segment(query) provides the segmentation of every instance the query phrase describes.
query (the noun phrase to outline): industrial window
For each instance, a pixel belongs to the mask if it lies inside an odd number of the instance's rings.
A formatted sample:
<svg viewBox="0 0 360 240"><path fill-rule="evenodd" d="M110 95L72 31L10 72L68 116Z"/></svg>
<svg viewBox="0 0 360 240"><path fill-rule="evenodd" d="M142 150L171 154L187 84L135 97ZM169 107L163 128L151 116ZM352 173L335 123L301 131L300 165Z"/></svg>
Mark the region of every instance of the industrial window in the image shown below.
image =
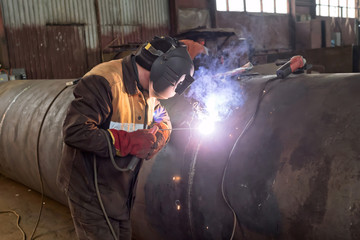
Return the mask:
<svg viewBox="0 0 360 240"><path fill-rule="evenodd" d="M316 12L318 16L342 17L347 18L355 18L355 10L356 12L355 4L355 0L316 0Z"/></svg>
<svg viewBox="0 0 360 240"><path fill-rule="evenodd" d="M227 11L250 12L256 12L277 13L284 14L288 13L288 9L287 0L216 0L217 11Z"/></svg>

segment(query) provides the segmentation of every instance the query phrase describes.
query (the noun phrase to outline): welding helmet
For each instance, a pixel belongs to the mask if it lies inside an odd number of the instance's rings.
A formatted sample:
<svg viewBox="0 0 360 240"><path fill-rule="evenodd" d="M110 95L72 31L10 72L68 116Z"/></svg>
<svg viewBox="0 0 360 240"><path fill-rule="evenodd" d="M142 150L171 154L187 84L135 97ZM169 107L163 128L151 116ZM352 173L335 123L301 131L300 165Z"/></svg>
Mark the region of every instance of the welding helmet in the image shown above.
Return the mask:
<svg viewBox="0 0 360 240"><path fill-rule="evenodd" d="M150 81L149 92L156 97L162 99L166 99L172 97L176 93L180 95L187 89L194 80L192 77L194 72L194 67L193 62L187 50L186 45L170 37L155 37L152 41L145 43L138 52L135 57L135 61L141 66L150 71Z"/></svg>

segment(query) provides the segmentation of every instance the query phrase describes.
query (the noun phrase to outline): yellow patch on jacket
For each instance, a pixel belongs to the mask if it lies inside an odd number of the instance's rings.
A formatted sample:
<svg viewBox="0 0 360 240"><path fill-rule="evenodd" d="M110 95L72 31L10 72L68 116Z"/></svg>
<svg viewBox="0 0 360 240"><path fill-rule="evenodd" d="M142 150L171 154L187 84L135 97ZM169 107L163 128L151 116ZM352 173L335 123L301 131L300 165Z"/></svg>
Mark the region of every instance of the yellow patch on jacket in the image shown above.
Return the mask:
<svg viewBox="0 0 360 240"><path fill-rule="evenodd" d="M129 131L130 132L138 129L139 124L144 124L145 118L145 101L148 103L147 120L146 124L149 125L152 121L155 106L156 98L150 98L142 93L138 88L137 92L133 95L128 94L124 85L123 78L122 63L122 59L118 60L114 60L100 64L96 66L84 76L96 75L104 77L108 81L110 85L113 99L112 101L113 113L111 121L115 123L119 123L122 129L121 130ZM137 81L134 78L133 81Z"/></svg>

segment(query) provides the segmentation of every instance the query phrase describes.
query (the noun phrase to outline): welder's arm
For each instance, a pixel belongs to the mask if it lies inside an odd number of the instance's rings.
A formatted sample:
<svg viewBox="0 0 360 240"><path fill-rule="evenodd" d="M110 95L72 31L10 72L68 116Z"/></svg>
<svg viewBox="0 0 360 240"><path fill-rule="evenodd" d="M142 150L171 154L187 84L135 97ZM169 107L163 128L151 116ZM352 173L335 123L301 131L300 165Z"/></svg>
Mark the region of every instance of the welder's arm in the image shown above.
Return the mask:
<svg viewBox="0 0 360 240"><path fill-rule="evenodd" d="M64 123L63 128L64 142L69 145L84 151L94 152L97 155L101 157L109 157L108 148L106 137L99 128L110 116L112 109L112 98L111 89L108 82L100 76L92 75L93 76L88 76L79 81L74 90L75 99L70 104ZM113 151L115 155L115 147ZM106 132L105 134L110 134Z"/></svg>
<svg viewBox="0 0 360 240"><path fill-rule="evenodd" d="M154 145L152 146L152 150L150 154L149 155L148 159L150 159L163 148L170 139L171 130L172 126L170 120L170 118L165 108L160 105L159 101L155 108L153 122L152 126L156 125L159 129L156 133L156 141Z"/></svg>
<svg viewBox="0 0 360 240"><path fill-rule="evenodd" d="M154 109L153 124L151 125L156 125L160 128L158 129L171 129L172 127L172 126L169 115L167 112L167 111L161 104L158 100L156 100L156 104ZM166 140L166 144L169 140L171 130L167 130L165 131L159 131L161 132L165 132L167 133Z"/></svg>

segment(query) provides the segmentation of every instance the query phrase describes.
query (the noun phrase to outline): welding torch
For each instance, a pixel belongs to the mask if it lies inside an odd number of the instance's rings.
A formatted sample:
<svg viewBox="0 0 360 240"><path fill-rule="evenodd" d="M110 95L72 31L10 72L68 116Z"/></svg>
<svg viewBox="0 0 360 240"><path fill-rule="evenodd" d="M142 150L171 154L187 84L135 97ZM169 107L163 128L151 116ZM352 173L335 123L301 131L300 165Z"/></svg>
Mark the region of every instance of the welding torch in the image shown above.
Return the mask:
<svg viewBox="0 0 360 240"><path fill-rule="evenodd" d="M127 171L129 170L134 171L136 167L141 159L135 156L133 156L129 162L127 166L124 170ZM155 128L150 129L150 133L151 131L154 135L158 130L161 130L157 127Z"/></svg>
<svg viewBox="0 0 360 240"><path fill-rule="evenodd" d="M126 168L128 170L134 171L140 160L138 157L134 156L133 156L128 164ZM170 129L158 129L158 131L163 131L170 130L168 131L177 130L182 130L191 129L189 128L174 128Z"/></svg>
<svg viewBox="0 0 360 240"><path fill-rule="evenodd" d="M163 131L170 130L168 131L179 130L184 130L193 129L197 129L195 128L172 128L170 129L160 129L157 131Z"/></svg>
<svg viewBox="0 0 360 240"><path fill-rule="evenodd" d="M281 66L276 72L277 77L278 77L282 79L286 78L289 75L300 69L305 67L306 65L306 59L299 55L295 56L293 56L290 60Z"/></svg>

